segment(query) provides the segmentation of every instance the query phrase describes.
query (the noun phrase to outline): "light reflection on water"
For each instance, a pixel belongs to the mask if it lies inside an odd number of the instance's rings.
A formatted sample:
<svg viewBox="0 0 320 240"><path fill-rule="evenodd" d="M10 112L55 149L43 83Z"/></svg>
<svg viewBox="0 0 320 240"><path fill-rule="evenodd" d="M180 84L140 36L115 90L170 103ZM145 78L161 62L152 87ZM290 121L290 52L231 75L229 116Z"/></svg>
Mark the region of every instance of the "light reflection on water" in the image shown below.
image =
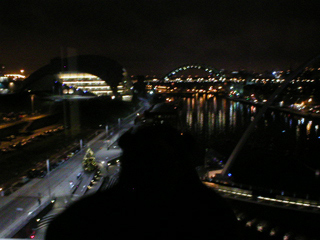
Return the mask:
<svg viewBox="0 0 320 240"><path fill-rule="evenodd" d="M253 119L257 111L257 107L239 102L231 101L223 98L215 97L207 98L207 95L200 95L193 98L183 98L184 105L185 127L196 135L204 135L208 137L213 134L228 133L232 134L246 130L245 129ZM270 127L271 131L276 125L281 128L283 133L287 131L292 132L294 129L295 133L296 141L308 139L310 137L319 137L319 123L316 123L312 120L307 120L303 117L300 117L296 115L273 111L265 114L265 118L262 120L262 124L259 124L258 128L266 128Z"/></svg>
<svg viewBox="0 0 320 240"><path fill-rule="evenodd" d="M183 99L184 105L184 111L183 116L186 116L183 120L185 123L185 128L189 130L195 134L203 137L206 141L214 134L232 133L233 132L238 130L236 129L242 128L248 124L251 120L252 115L256 112L256 107L252 106L251 107L245 106L239 102L232 102L225 99L219 98L215 96L208 98L207 95L202 95L192 98L187 98ZM248 120L246 117L248 114L250 117ZM244 109L248 113L243 113Z"/></svg>
<svg viewBox="0 0 320 240"><path fill-rule="evenodd" d="M307 173L309 178L314 178L316 172L320 167L318 159L318 151L320 144L319 119L309 119L291 113L287 113L276 110L268 110L264 115L263 119L259 122L244 148L245 156L240 162L245 160L248 162L242 162L243 166L249 170L245 174L250 174L260 168L264 170L257 174L269 179L270 184L274 180L270 178L271 172L264 175L264 171L271 171L276 170L275 175L276 176L287 170L289 165L294 176ZM240 102L231 101L221 97L209 97L206 95L197 95L193 98L186 98L182 99L184 106L182 113L183 121L185 124L184 128L194 134L204 147L213 149L224 155L227 159L244 132L253 119L255 114L259 111L259 107L254 106ZM267 163L260 164L259 161L266 161ZM289 174L289 169L285 178L288 179ZM274 181L274 184L278 184L279 179Z"/></svg>

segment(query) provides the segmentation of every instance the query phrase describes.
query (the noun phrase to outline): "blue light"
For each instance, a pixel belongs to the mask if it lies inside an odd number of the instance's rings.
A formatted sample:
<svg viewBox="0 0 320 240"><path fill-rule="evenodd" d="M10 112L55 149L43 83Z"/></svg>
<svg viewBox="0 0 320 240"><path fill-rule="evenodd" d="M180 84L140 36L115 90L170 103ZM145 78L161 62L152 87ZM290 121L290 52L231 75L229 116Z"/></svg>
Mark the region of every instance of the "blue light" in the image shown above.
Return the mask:
<svg viewBox="0 0 320 240"><path fill-rule="evenodd" d="M231 177L233 175L230 173L228 173L228 176Z"/></svg>

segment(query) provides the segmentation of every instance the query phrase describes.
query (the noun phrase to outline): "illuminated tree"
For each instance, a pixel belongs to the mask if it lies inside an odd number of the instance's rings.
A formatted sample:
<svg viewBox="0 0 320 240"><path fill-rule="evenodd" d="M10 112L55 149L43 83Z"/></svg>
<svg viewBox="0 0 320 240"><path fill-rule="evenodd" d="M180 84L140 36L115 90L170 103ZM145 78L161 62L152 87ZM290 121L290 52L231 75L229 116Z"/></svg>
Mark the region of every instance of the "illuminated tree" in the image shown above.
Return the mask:
<svg viewBox="0 0 320 240"><path fill-rule="evenodd" d="M88 148L82 162L83 167L85 171L89 171L90 172L94 171L97 167L97 162L95 161L95 157L94 152L90 149L92 148Z"/></svg>

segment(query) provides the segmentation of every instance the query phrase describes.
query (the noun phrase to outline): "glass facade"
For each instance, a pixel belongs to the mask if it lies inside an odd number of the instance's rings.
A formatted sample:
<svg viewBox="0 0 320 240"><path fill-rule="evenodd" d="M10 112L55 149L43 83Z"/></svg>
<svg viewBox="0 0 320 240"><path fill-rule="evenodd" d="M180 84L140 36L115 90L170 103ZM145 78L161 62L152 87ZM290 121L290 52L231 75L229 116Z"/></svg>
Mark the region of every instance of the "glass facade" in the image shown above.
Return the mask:
<svg viewBox="0 0 320 240"><path fill-rule="evenodd" d="M110 86L106 84L106 82L97 76L87 73L59 73L58 77L62 84L69 87L72 87L73 89L64 89L63 92L65 94L73 94L74 89L76 90L81 90L84 92L90 92L98 96L111 95L113 95L113 93Z"/></svg>

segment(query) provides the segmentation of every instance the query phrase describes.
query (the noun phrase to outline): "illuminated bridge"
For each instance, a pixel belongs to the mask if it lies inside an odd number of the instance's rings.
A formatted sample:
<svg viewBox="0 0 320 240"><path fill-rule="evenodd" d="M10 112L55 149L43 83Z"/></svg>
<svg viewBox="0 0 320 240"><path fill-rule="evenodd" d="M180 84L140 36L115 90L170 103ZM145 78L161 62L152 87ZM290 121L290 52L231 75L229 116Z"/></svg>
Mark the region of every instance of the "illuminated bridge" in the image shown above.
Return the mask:
<svg viewBox="0 0 320 240"><path fill-rule="evenodd" d="M209 74L211 76L217 76L219 75L219 71L215 68L205 64L186 64L172 70L165 75L165 76L161 78L166 81L170 79L170 78L175 76L178 72L185 71L191 69L196 69L203 70Z"/></svg>

